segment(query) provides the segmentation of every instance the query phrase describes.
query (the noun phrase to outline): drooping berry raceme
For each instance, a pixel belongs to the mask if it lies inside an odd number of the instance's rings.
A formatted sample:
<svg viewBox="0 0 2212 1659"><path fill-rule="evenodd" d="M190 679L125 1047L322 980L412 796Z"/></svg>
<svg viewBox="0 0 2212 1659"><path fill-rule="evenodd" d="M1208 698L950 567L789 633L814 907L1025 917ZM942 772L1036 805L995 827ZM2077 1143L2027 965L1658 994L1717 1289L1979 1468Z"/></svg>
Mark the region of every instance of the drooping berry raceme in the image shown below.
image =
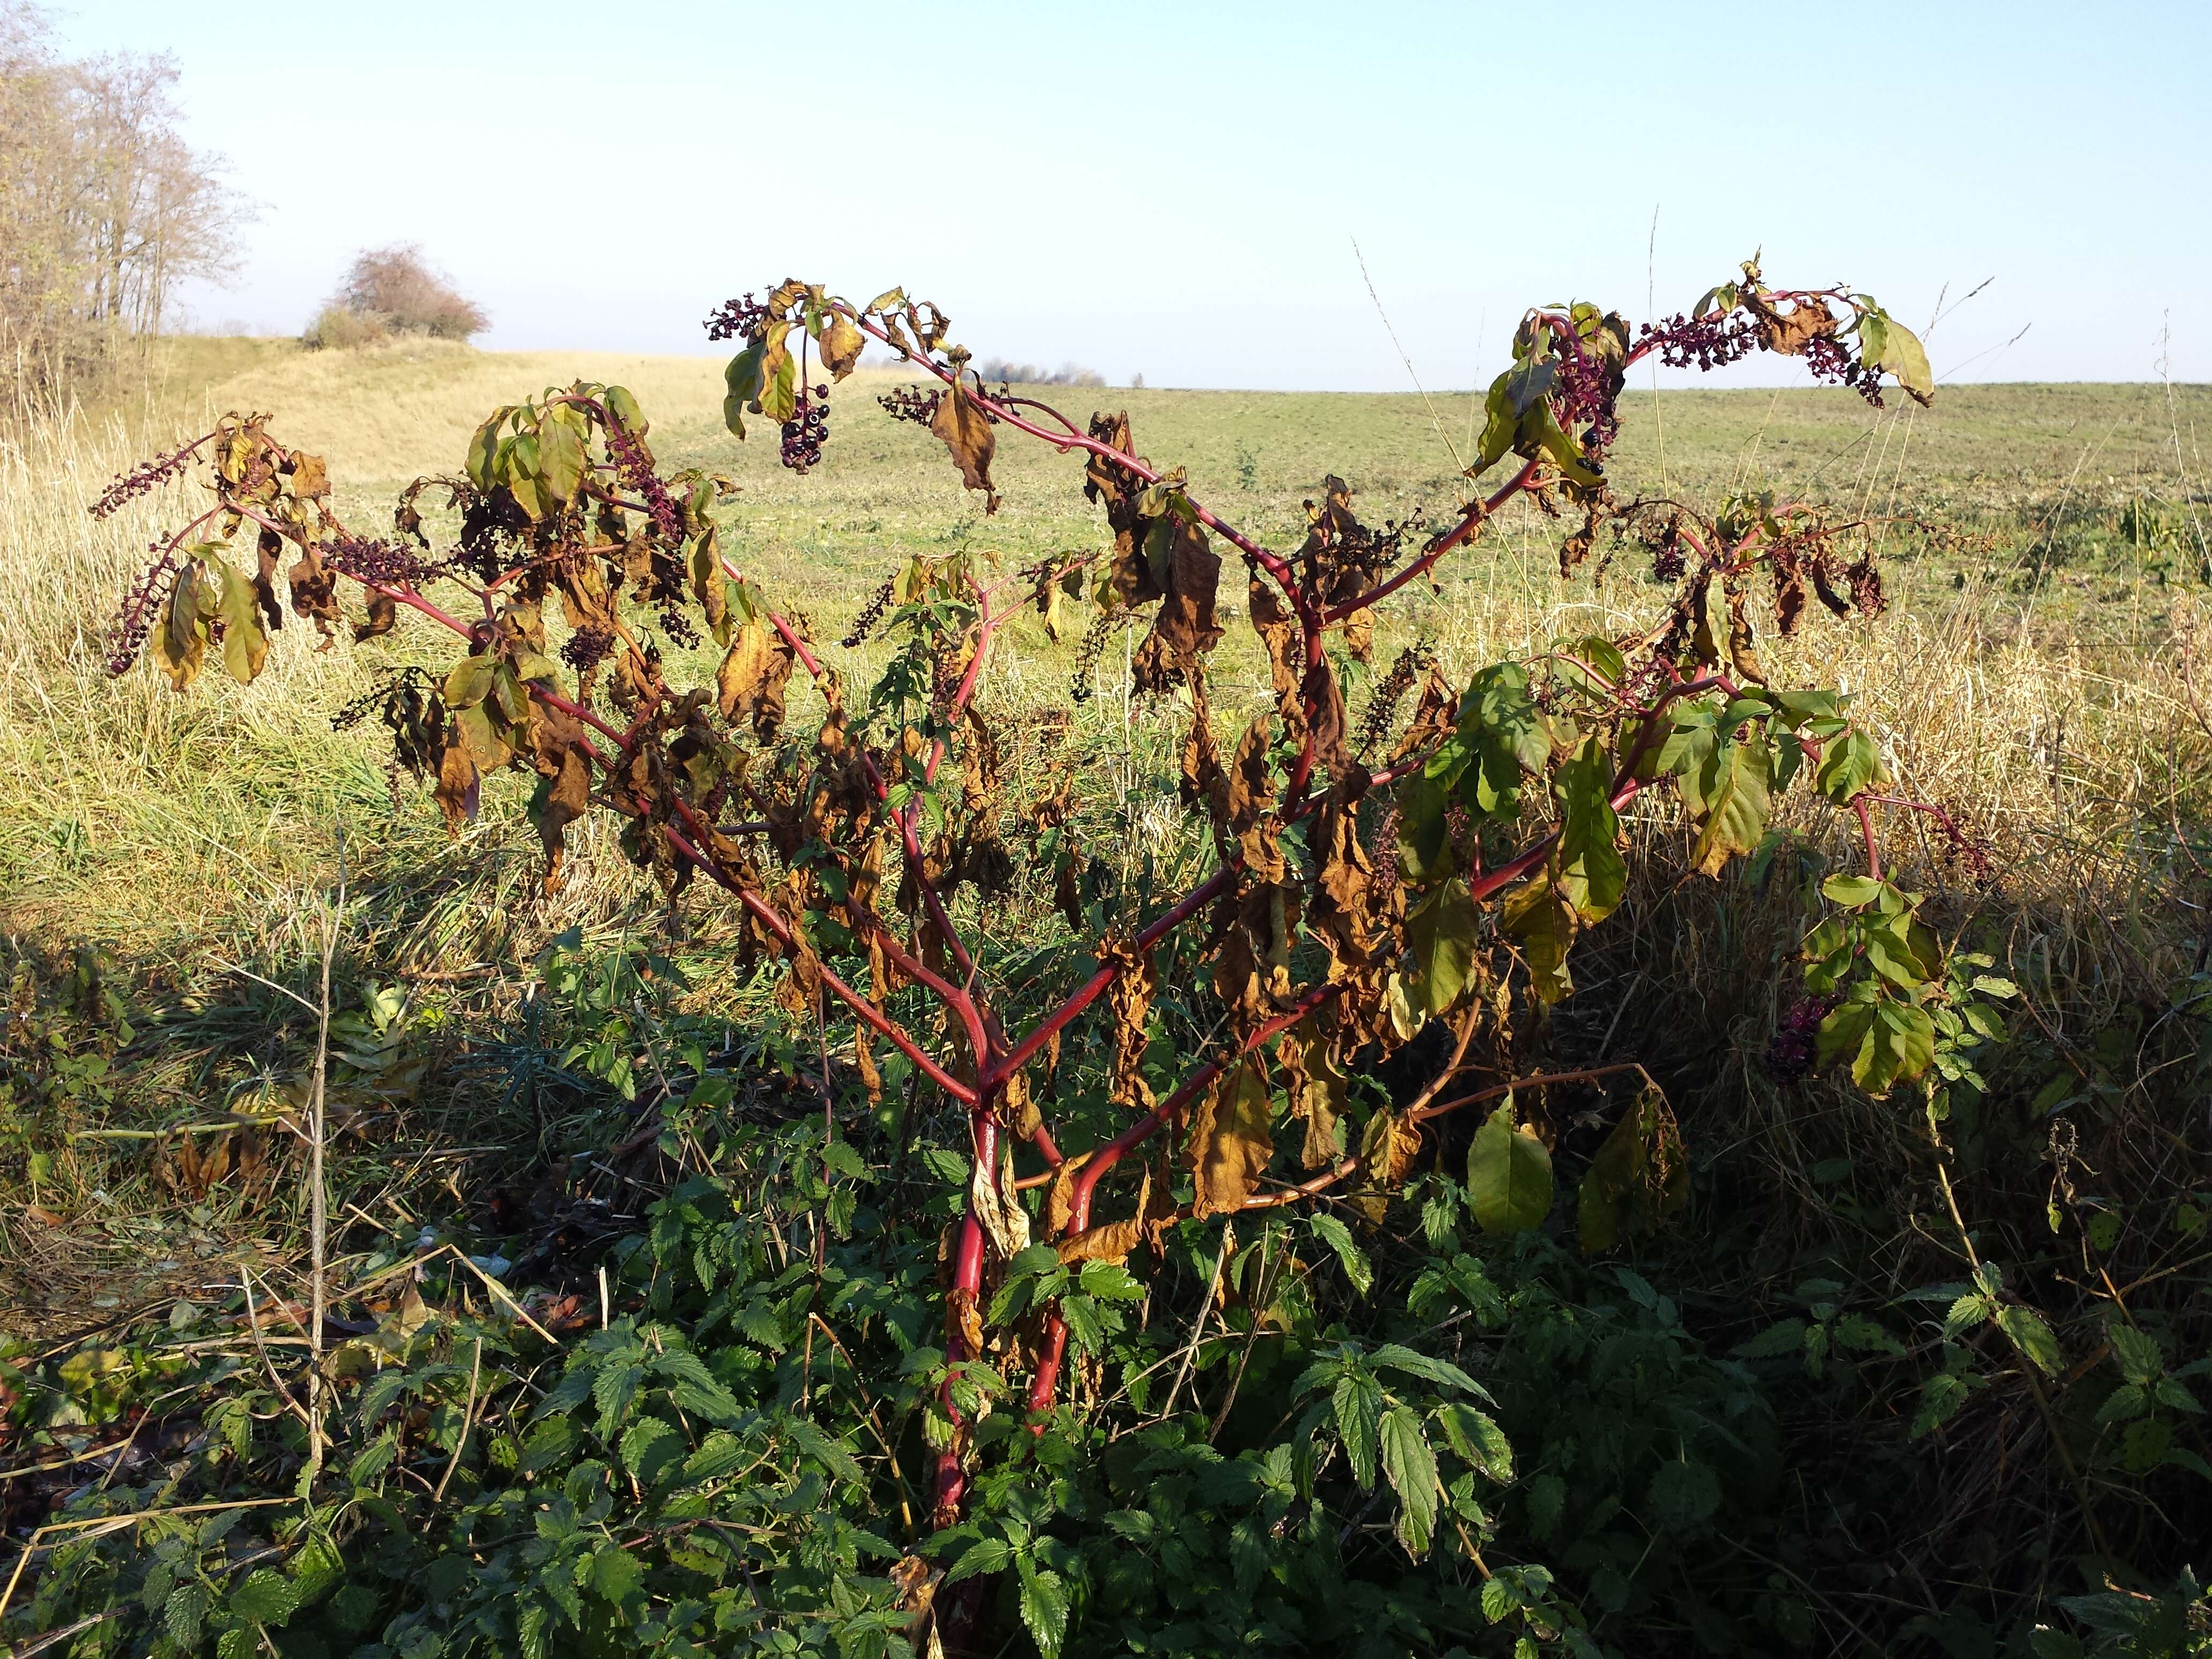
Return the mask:
<svg viewBox="0 0 2212 1659"><path fill-rule="evenodd" d="M653 520L662 540L673 546L684 539L683 514L658 476L643 448L610 410L606 416L605 431L606 447L620 482L638 495Z"/></svg>
<svg viewBox="0 0 2212 1659"><path fill-rule="evenodd" d="M1873 408L1883 408L1883 399L1879 387L1880 370L1871 369L1841 341L1831 336L1818 336L1808 342L1804 354L1808 368L1816 380L1844 386L1858 392Z"/></svg>
<svg viewBox="0 0 2212 1659"><path fill-rule="evenodd" d="M109 630L108 648L105 668L110 678L119 678L133 665L151 633L158 612L177 571L174 544L149 543L148 551L155 557L129 590Z"/></svg>
<svg viewBox="0 0 2212 1659"><path fill-rule="evenodd" d="M107 488L87 509L95 520L106 520L130 501L150 493L158 487L182 476L200 447L208 441L204 435L165 454L158 456L126 472L116 474Z"/></svg>
<svg viewBox="0 0 2212 1659"><path fill-rule="evenodd" d="M820 462L823 444L827 438L827 401L830 387L825 382L801 391L796 401L792 418L781 424L781 464L803 475Z"/></svg>
<svg viewBox="0 0 2212 1659"><path fill-rule="evenodd" d="M1818 1057L1817 1040L1820 1025L1840 999L1832 995L1802 997L1784 1014L1763 1063L1771 1080L1784 1085L1796 1084L1812 1073Z"/></svg>
<svg viewBox="0 0 2212 1659"><path fill-rule="evenodd" d="M944 393L941 390L933 390L916 386L896 387L878 396L878 404L895 419L908 422L927 427L935 420Z"/></svg>
<svg viewBox="0 0 2212 1659"><path fill-rule="evenodd" d="M560 648L561 658L581 674L595 666L607 656L616 643L612 631L587 624L575 629Z"/></svg>
<svg viewBox="0 0 2212 1659"><path fill-rule="evenodd" d="M412 550L398 544L341 534L323 544L319 551L330 568L363 582L383 587L419 586L447 572L450 564L423 560Z"/></svg>
<svg viewBox="0 0 2212 1659"><path fill-rule="evenodd" d="M896 577L887 577L875 592L848 633L841 642L842 648L851 650L866 642L890 606L894 595Z"/></svg>
<svg viewBox="0 0 2212 1659"><path fill-rule="evenodd" d="M768 306L757 302L750 291L740 298L726 301L705 319L704 326L710 340L720 342L734 338L753 339L768 319Z"/></svg>
<svg viewBox="0 0 2212 1659"><path fill-rule="evenodd" d="M1710 321L1679 314L1661 325L1643 324L1638 337L1639 348L1656 344L1663 364L1671 368L1695 368L1704 372L1736 362L1763 347L1763 337L1758 320L1746 314L1735 313Z"/></svg>

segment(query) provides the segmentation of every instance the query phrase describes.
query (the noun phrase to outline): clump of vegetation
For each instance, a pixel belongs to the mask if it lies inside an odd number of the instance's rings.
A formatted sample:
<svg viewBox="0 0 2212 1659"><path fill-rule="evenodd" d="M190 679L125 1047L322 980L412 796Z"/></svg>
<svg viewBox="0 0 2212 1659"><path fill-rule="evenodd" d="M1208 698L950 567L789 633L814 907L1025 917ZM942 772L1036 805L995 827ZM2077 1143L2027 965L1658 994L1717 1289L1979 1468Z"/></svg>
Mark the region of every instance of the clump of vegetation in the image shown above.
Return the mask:
<svg viewBox="0 0 2212 1659"><path fill-rule="evenodd" d="M1641 329L1588 305L1534 310L1487 399L1465 500L1375 524L1328 477L1279 551L1140 455L1127 415L1070 416L979 382L937 309L893 291L861 307L796 282L722 307L731 430L768 419L794 474L823 461L830 397L872 339L926 376L881 401L940 441L988 515L1015 436L1044 445L1103 516L1103 544L998 563L966 534L902 559L841 639L739 567L725 480L665 463L634 397L585 381L495 411L454 472L403 491L389 537L343 521L323 463L240 415L118 479L94 509L110 515L187 476L210 489L125 597L109 665L256 682L285 618L385 650L407 619L452 643L386 668L344 720L377 722L460 834L519 776L554 890L599 815L670 908L654 939L555 939L488 1048L514 1055L497 1097L548 1143L548 1100L582 1093L600 1114L534 1193L503 1192L460 1233L399 1232L280 1298L245 1273L237 1312L179 1304L163 1327L14 1359L9 1423L25 1437L92 1429L24 1547L20 1628L148 1652L1251 1652L2191 1651L2210 1609L2190 1570L2211 1478L2197 1431L2205 1325L2189 1269L2211 1199L2151 1169L2203 1167L2201 1112L2140 1136L2148 1079L2203 1077L2203 966L2087 1042L2063 1035L2051 958L1985 935L1972 896L2006 878L1951 802L1908 787L1878 714L1778 671L1794 638L1844 641L1890 603L1872 522L1751 491L1705 506L1612 483L1627 368L1789 351L1866 398L1932 393L1917 342L1863 295L1769 289L1754 265L1675 319ZM1474 662L1389 635L1393 614L1522 501L1558 521L1563 575L1632 577L1646 615ZM261 1073L262 1124L319 1158L334 1123L411 1085L423 1036L400 1000L334 1007L325 957L299 1070ZM9 1057L29 1146L87 1113L130 1012L84 963L19 980ZM1650 977L1749 1025L1672 1065L1613 1044L1626 985ZM1127 724L1087 739L1075 720L1113 635L1130 637ZM1671 1083L1726 1068L1768 1121L1692 1120ZM1068 641L1076 677L1042 709L1012 708L1016 674ZM1243 622L1218 605L1228 558L1245 572Z"/></svg>
<svg viewBox="0 0 2212 1659"><path fill-rule="evenodd" d="M463 342L489 326L488 315L426 263L417 245L401 245L359 253L337 293L309 325L302 339L312 349L349 349L409 336Z"/></svg>

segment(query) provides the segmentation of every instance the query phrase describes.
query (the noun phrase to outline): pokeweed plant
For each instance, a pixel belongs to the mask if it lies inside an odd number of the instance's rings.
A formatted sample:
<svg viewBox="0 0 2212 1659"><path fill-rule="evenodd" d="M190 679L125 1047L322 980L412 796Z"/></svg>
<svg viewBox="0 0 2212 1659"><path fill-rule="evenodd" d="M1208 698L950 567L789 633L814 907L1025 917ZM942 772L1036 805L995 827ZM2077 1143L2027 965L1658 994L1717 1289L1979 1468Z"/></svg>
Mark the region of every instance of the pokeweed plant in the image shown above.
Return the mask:
<svg viewBox="0 0 2212 1659"><path fill-rule="evenodd" d="M1879 744L1839 692L1775 684L1759 637L1795 632L1814 599L1838 619L1872 617L1885 603L1866 524L1759 495L1718 506L1614 491L1606 474L1626 371L1645 358L1706 369L1771 350L1878 403L1892 384L1926 404L1933 386L1919 342L1866 295L1768 288L1754 260L1680 316L1638 327L1589 303L1530 310L1490 392L1467 497L1435 527L1363 525L1344 481L1329 477L1298 547L1270 549L1198 499L1182 471L1143 459L1126 413L1074 418L980 380L940 310L893 289L861 306L796 280L720 307L708 331L744 344L727 368L726 425L741 440L750 415L781 427L783 462L803 473L821 459L829 394L873 341L924 378L881 400L944 443L966 487L999 506L991 466L1002 434L1074 457L1112 544L1005 574L967 548L905 559L835 648L739 568L722 479L660 468L646 416L625 388L581 382L493 412L453 476L420 479L400 495L389 537L356 535L334 513L325 461L282 443L264 416L237 414L111 486L95 514L187 475L204 478L212 503L161 543L118 617L110 667L120 674L143 652L182 691L211 659L250 683L289 611L330 641L389 633L404 611L453 635L458 657L442 675L398 668L343 719L379 718L455 829L477 814L483 779L506 768L532 772L549 890L560 883L568 825L598 807L623 819L622 848L673 896L702 875L739 906L746 962L774 966L785 1012L819 1025L880 1102L887 1069L959 1107L968 1129L927 1382L934 1523L961 1524L992 1397L1018 1389L1035 1428L1050 1421L1069 1363L1119 1330L1176 1223L1337 1200L1375 1218L1407 1183L1427 1123L1477 1101L1493 1108L1470 1169L1485 1229L1530 1227L1549 1209L1550 1164L1502 1087L1450 1094L1468 1072L1507 1078L1516 1012L1569 997L1576 940L1621 905L1628 878L1622 811L1640 795L1674 796L1705 874L1759 848L1779 797L1796 783L1856 820L1867 868L1827 883L1833 912L1807 940L1806 1063L1842 1061L1875 1095L1934 1066L1950 986L1943 951L1881 868L1878 811L1935 809L1899 795ZM1212 854L1211 874L1171 900L1115 901L1089 878L1083 775L1067 757L1012 827L984 673L1031 607L1054 636L1089 602L1077 696L1113 626L1142 623L1132 689L1181 711L1180 803ZM1451 681L1420 651L1401 653L1355 721L1346 689L1366 676L1381 611L1524 496L1566 523L1562 572L1635 546L1671 595L1640 631L1571 640ZM1332 1432L1367 1486L1378 1463L1416 1555L1451 1528L1429 1431L1469 1438L1457 1372L1387 1376L1395 1357L1342 1349L1310 1375L1310 1433ZM1614 1129L1579 1199L1583 1238L1594 1251L1680 1201L1680 1129L1649 1091ZM1237 560L1272 701L1238 729L1212 703L1223 563ZM1017 886L1052 896L1071 939L1018 976L994 970L977 928ZM1168 974L1206 978L1218 1016L1200 1048L1155 1042L1154 1002ZM1353 1087L1434 1023L1443 1057L1410 1094ZM1079 1032L1109 1057L1101 1090L1056 1091L1063 1042ZM712 683L678 686L647 619L668 641L721 649ZM850 686L839 665L878 633L890 647L871 680ZM461 528L449 550L433 547L423 508L441 491ZM787 693L803 671L826 712L797 728ZM1049 1564L1000 1538L1042 1605ZM1333 1214L1315 1232L1352 1271L1358 1249Z"/></svg>

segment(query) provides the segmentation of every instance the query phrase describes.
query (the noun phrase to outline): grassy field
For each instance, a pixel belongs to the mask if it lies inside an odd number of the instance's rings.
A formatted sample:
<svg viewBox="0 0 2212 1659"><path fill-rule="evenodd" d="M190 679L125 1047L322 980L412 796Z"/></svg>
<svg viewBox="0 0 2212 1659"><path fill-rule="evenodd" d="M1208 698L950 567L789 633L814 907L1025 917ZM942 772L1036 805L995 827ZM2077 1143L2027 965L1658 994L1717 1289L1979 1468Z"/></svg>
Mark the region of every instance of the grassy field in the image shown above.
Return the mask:
<svg viewBox="0 0 2212 1659"><path fill-rule="evenodd" d="M889 418L875 398L902 377L866 368L833 394L825 462L805 478L779 466L772 431L740 446L721 428L720 360L409 348L310 355L283 341L179 341L125 404L0 431L0 935L21 1045L52 1008L93 1006L94 969L131 1019L63 1066L11 1054L38 1090L0 1098L0 1328L51 1355L137 1311L235 1297L242 1269L298 1296L304 1200L278 1137L222 1181L179 1168L178 1152L296 1101L315 1024L306 1005L329 917L338 915L334 1000L362 1124L332 1149L343 1259L364 1261L546 1183L629 1180L594 1160L628 1132L628 1108L540 1030L547 947L565 934L610 963L642 940L690 975L682 1007L738 1030L776 1021L730 963L727 915L695 897L672 915L622 857L603 818L571 830L571 879L547 897L520 780L494 779L480 820L451 841L419 785L391 776L380 729L331 724L386 665L447 660L440 641L415 629L323 653L295 623L250 689L211 674L180 699L145 665L109 679L101 635L150 538L180 519L172 491L95 524L83 510L111 476L232 409L268 411L281 439L329 458L338 511L357 534L383 534L398 488L459 465L470 432L491 408L580 378L627 384L643 404L663 468L697 466L738 483L725 545L769 594L832 641L905 556L965 545L1012 568L1108 540L1075 461L1006 434L994 469L1006 505L987 518L928 434ZM1777 682L1850 690L1911 793L1947 805L1990 862L1979 878L1912 824L1897 826L1894 866L1956 940L1975 939L2025 987L2031 1022L1985 1119L1952 1125L1964 1203L2029 1253L2063 1182L2129 1218L2132 1310L2186 1330L2185 1218L2208 1202L2186 1103L2198 1082L2212 870L2212 515L2199 434L2212 425L2212 387L1948 387L1932 409L1871 410L1849 392L1806 390L1632 392L1614 487L1702 501L1765 489L1870 520L1893 604L1872 629L1811 621L1795 641L1764 642ZM1805 921L1786 884L1686 878L1675 812L1646 796L1626 816L1641 851L1621 926L1577 949L1577 995L1528 1037L1532 1054L1638 1058L1666 1082L1702 1174L1735 1195L1670 1258L1672 1295L1772 1311L1815 1267L1893 1296L1928 1238L1923 1129L1844 1090L1787 1094L1762 1069ZM1470 398L1058 389L1040 392L1074 416L1126 407L1148 458L1187 467L1194 495L1274 546L1295 545L1325 475L1349 479L1368 522L1453 514L1469 440ZM1123 636L1087 672L1030 617L991 668L978 704L1013 738L1007 799L1023 800L1034 714L1070 709L1105 814L1085 833L1127 879L1158 863L1164 883L1206 857L1175 809L1174 757L1188 715L1129 696ZM1387 619L1376 659L1421 641L1455 674L1570 636L1644 626L1662 593L1628 550L1563 581L1558 526L1522 501ZM1216 707L1265 702L1265 668L1227 580ZM1930 1555L1998 1532L1982 1486L1947 1464ZM2071 1152L2027 1103L2072 1078L2098 1115ZM975 919L996 962L1012 959L1050 906ZM1848 1407L1792 1425L1802 1468L1815 1471ZM2009 1382L1990 1453L2001 1469L2030 1397ZM1820 850L1837 834L1825 818L1784 815ZM865 684L881 641L854 652L848 683ZM2103 1319L2085 1300L2067 1340ZM672 680L712 675L701 651ZM794 721L820 707L794 686Z"/></svg>

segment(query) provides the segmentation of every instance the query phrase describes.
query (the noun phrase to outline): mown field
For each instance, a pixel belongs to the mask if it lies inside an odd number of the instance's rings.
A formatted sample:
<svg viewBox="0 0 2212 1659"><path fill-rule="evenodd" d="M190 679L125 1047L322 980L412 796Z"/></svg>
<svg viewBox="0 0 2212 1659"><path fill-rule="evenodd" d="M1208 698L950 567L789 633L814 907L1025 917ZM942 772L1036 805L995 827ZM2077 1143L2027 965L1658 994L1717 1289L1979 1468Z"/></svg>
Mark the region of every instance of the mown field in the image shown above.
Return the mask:
<svg viewBox="0 0 2212 1659"><path fill-rule="evenodd" d="M1623 1278L1523 1254L1492 1266L1562 1370L1499 1359L1521 1468L1495 1495L1505 1559L1551 1559L1600 1647L1664 1651L2194 1652L2175 1574L2211 1566L2212 1474L2191 1373L2212 1333L2212 505L2200 434L2212 427L2212 387L1946 386L1932 409L1873 409L1840 390L1632 392L1614 488L1705 501L1761 489L1868 520L1888 574L1888 614L1867 630L1818 624L1769 647L1777 680L1850 691L1910 792L1954 816L1977 857L1903 829L1897 879L1931 894L1951 944L1989 953L2021 995L1980 1102L1943 1127L1968 1229L2056 1328L2064 1363L2048 1376L1944 1321L1930 1290L1969 1278L1913 1106L1772 1081L1763 1062L1793 989L1805 908L1785 876L1692 878L1668 806L1633 807L1632 922L1583 946L1577 994L1525 1045L1540 1064L1639 1060L1668 1091L1695 1168L1697 1198ZM410 479L452 469L489 410L578 378L627 384L651 417L659 459L734 480L725 544L756 582L833 641L908 554L969 546L1012 568L1110 539L1072 458L1004 442L995 471L1006 506L987 518L928 435L876 405L898 376L866 368L834 392L825 461L805 478L779 467L772 432L739 446L722 429L720 360L413 349L308 355L283 342L181 342L122 406L0 431L0 949L13 986L0 1102L0 1506L11 1540L108 1486L174 1498L197 1430L118 1451L162 1388L222 1395L194 1365L260 1366L270 1340L246 1300L301 1301L306 1206L295 1136L325 925L332 917L341 1135L332 1147L332 1243L341 1283L380 1274L426 1240L459 1242L536 1309L586 1307L611 1240L637 1232L659 1176L634 1162L637 1122L685 1042L776 1075L793 1063L763 987L731 964L732 924L702 893L665 907L599 823L578 826L568 883L545 896L522 781L495 779L481 818L454 839L373 722L332 727L384 665L447 659L414 629L324 653L295 623L251 688L210 678L180 699L147 665L109 679L101 634L173 501L159 494L100 524L83 511L112 474L226 409L266 410L286 442L328 456L340 515L374 535ZM1193 493L1273 546L1295 545L1325 475L1345 477L1368 522L1451 514L1474 418L1468 397L1058 389L1039 391L1074 416L1126 407L1145 455L1188 467ZM1088 832L1124 892L1200 871L1208 854L1179 824L1173 758L1188 715L1131 697L1123 634L1089 667L1031 617L984 684L981 704L1011 733L1066 712L1106 811ZM1659 589L1632 546L1561 580L1559 526L1521 502L1386 622L1375 660L1424 643L1449 672L1647 623ZM1668 1476L1712 1425L1775 1480L1683 1504ZM1221 703L1265 703L1266 665L1226 586ZM1052 913L1029 896L976 921L1012 973ZM1437 1651L1468 1637L1425 1601L1368 1650ZM1212 1389L1261 1327L1249 1311L1194 1353ZM887 1108L869 1156L904 1179L910 1123ZM1364 1513L1346 1516L1338 1550L1389 1576ZM1553 1651L1558 1629L1499 1617L1495 1637ZM1217 1651L1186 1613L1157 1651ZM1016 741L1007 805L1018 810L1038 757ZM1837 846L1832 824L1784 815L1816 857ZM495 1311L465 1275L448 1293L473 1319ZM2169 1393L2131 1416L2111 1401L2163 1379ZM1641 1343L1624 1382L1603 1344ZM2166 1648L2128 1622L2181 1620ZM794 685L794 723L822 706Z"/></svg>

